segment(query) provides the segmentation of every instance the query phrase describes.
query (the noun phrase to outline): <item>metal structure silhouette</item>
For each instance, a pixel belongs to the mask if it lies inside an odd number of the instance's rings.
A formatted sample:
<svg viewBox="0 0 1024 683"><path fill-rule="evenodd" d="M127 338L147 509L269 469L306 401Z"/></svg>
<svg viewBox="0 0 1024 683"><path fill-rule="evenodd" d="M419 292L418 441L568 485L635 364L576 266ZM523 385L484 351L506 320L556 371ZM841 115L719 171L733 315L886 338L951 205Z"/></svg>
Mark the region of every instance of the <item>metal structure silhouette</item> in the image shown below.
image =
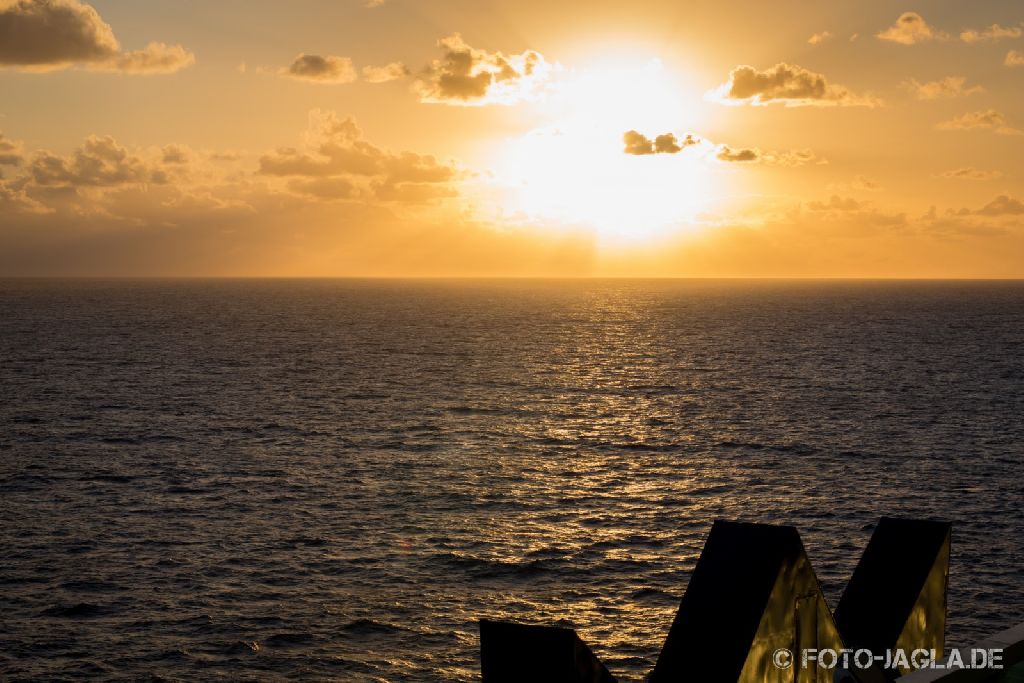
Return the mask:
<svg viewBox="0 0 1024 683"><path fill-rule="evenodd" d="M835 619L848 647L882 652L900 649L909 652L916 649L943 651L944 643L951 533L951 524L940 522L883 518L879 522L836 608ZM889 679L909 670L887 672Z"/></svg>
<svg viewBox="0 0 1024 683"><path fill-rule="evenodd" d="M808 661L805 666L800 653L806 650L866 649L878 655L895 649L944 651L951 525L943 522L881 518L833 616L795 527L716 520L712 527L649 680L653 683L830 683L841 680L853 683L884 683L906 672L896 669L884 670L879 664L840 671ZM573 630L481 620L480 627L483 683L534 681L545 683L607 683L615 680ZM783 650L793 657L781 667L773 655Z"/></svg>
<svg viewBox="0 0 1024 683"><path fill-rule="evenodd" d="M532 626L498 621L480 620L482 678L488 683L615 683L615 679L572 629L540 626Z"/></svg>

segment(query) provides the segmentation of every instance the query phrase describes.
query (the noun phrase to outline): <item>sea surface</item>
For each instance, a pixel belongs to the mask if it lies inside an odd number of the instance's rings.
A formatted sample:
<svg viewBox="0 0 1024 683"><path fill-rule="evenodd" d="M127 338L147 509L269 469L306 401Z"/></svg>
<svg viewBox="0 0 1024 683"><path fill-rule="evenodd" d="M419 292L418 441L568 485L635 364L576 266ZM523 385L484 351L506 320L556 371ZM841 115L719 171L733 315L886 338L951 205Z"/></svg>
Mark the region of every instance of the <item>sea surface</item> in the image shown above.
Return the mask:
<svg viewBox="0 0 1024 683"><path fill-rule="evenodd" d="M1024 618L1024 284L991 282L479 281L10 281L0 281L0 676L1 680L470 681L478 679L478 617L573 626L622 681L641 681L651 669L714 518L796 524L832 607L881 514L943 519L954 522L947 642L961 647Z"/></svg>

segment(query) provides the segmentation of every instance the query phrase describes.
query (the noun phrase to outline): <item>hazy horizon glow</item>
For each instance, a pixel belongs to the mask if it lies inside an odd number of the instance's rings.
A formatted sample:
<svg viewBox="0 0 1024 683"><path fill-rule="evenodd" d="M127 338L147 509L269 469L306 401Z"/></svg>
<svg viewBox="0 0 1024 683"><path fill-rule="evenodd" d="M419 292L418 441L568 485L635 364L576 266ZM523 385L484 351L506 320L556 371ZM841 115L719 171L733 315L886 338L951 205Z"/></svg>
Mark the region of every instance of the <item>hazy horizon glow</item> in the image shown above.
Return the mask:
<svg viewBox="0 0 1024 683"><path fill-rule="evenodd" d="M1024 98L1024 11L1010 0L975 6L944 0L916 9L875 0L851 7L778 3L640 0L625 7L597 7L581 2L414 2L225 0L187 6L167 0L130 4L113 0L0 0L0 276L554 276L1024 278Z"/></svg>

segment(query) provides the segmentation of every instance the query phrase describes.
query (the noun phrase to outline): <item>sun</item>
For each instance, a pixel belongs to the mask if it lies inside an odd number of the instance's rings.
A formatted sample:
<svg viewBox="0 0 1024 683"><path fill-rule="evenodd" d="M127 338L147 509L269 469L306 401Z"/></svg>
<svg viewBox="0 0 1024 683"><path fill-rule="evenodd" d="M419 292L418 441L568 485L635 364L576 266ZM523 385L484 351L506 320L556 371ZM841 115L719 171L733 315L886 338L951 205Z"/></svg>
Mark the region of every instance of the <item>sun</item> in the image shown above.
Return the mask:
<svg viewBox="0 0 1024 683"><path fill-rule="evenodd" d="M657 59L629 66L596 64L570 73L555 86L555 92L540 106L546 124L521 136L503 140L495 150L492 167L495 184L501 188L499 202L505 222L516 219L553 229L592 230L604 242L627 242L645 240L693 228L695 219L717 190L710 143L696 145L677 154L631 155L624 152L623 134L634 129L652 137L670 131L683 138L696 120L679 84Z"/></svg>

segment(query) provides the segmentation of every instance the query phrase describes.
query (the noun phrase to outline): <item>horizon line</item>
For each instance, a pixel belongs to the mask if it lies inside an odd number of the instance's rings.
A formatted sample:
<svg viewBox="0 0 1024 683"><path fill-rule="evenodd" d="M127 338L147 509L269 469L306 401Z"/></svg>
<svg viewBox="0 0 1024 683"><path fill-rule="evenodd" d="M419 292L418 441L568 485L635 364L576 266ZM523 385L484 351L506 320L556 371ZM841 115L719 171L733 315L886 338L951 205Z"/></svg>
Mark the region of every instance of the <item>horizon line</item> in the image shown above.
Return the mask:
<svg viewBox="0 0 1024 683"><path fill-rule="evenodd" d="M561 275L73 275L10 275L0 274L0 281L55 280L156 280L206 280L229 281L256 280L299 281L322 280L381 281L479 281L483 280L500 281L585 281L589 280L654 281L753 281L776 282L793 281L816 282L826 281L841 282L1024 282L1024 277L973 277L867 276L709 276Z"/></svg>

